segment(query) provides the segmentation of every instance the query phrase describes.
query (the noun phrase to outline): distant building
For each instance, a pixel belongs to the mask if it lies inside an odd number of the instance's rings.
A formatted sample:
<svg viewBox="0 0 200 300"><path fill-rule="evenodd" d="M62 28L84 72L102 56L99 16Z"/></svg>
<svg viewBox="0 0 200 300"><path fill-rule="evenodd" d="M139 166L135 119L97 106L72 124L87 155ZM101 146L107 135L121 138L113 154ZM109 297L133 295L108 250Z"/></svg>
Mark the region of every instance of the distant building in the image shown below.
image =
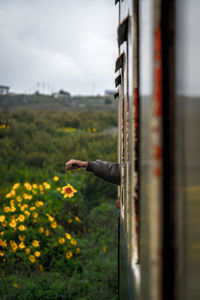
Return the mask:
<svg viewBox="0 0 200 300"><path fill-rule="evenodd" d="M53 97L57 98L62 97L71 98L71 94L69 92L62 90L61 90L57 93L52 94L53 96Z"/></svg>
<svg viewBox="0 0 200 300"><path fill-rule="evenodd" d="M105 96L113 96L116 92L116 90L105 90L104 93Z"/></svg>
<svg viewBox="0 0 200 300"><path fill-rule="evenodd" d="M9 88L11 87L0 85L0 94L3 95L9 94Z"/></svg>

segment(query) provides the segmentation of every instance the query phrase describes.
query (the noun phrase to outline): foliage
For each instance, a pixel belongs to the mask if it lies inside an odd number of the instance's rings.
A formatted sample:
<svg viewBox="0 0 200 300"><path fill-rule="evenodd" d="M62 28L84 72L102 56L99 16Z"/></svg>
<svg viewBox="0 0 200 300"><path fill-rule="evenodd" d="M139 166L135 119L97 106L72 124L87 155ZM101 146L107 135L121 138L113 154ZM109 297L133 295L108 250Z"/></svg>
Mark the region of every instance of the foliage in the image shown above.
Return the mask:
<svg viewBox="0 0 200 300"><path fill-rule="evenodd" d="M68 299L72 300L107 299L116 299L117 285L117 215L113 204L116 197L116 187L82 170L77 170L65 173L65 162L71 158L86 160L95 160L96 158L105 160L116 161L117 139L115 135L105 133L105 129L116 126L116 112L71 112L67 111L56 112L23 110L25 111L13 112L5 111L0 114L0 123L5 125L0 127L0 162L1 166L0 181L0 228L0 248L0 269L1 275L0 282L1 288L0 295L1 299ZM69 188L71 187L71 197L65 197L62 187ZM25 230L20 231L19 224L26 226ZM34 247L33 241L39 241L39 247ZM66 257L66 252L73 252L71 257ZM67 240L66 233L72 236ZM25 249L30 249L30 253L26 253ZM73 238L76 245L70 242ZM41 253L35 255L36 250Z"/></svg>

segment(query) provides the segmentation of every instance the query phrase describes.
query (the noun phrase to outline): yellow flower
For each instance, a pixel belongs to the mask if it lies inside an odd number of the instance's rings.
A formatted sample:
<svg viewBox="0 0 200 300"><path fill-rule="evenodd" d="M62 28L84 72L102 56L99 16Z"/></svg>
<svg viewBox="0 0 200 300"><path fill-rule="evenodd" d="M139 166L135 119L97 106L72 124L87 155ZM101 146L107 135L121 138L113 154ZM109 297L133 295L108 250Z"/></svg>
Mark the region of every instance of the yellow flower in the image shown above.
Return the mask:
<svg viewBox="0 0 200 300"><path fill-rule="evenodd" d="M75 241L77 240L71 239L71 241L70 241L72 245L76 245L77 242Z"/></svg>
<svg viewBox="0 0 200 300"><path fill-rule="evenodd" d="M35 247L39 247L40 245L39 246L39 241L35 240L32 242L32 245Z"/></svg>
<svg viewBox="0 0 200 300"><path fill-rule="evenodd" d="M19 235L18 237L20 241L24 241L25 240L25 236Z"/></svg>
<svg viewBox="0 0 200 300"><path fill-rule="evenodd" d="M2 224L3 227L6 227L8 223L7 221L4 221Z"/></svg>
<svg viewBox="0 0 200 300"><path fill-rule="evenodd" d="M58 181L59 179L59 177L58 176L54 176L53 179L54 181Z"/></svg>
<svg viewBox="0 0 200 300"><path fill-rule="evenodd" d="M13 198L10 202L10 205L13 206L14 206L14 200Z"/></svg>
<svg viewBox="0 0 200 300"><path fill-rule="evenodd" d="M32 211L36 209L35 205L34 207L33 205L31 208L30 206L30 211Z"/></svg>
<svg viewBox="0 0 200 300"><path fill-rule="evenodd" d="M26 248L25 251L26 254L30 254L30 248Z"/></svg>
<svg viewBox="0 0 200 300"><path fill-rule="evenodd" d="M69 259L73 256L73 253L71 251L67 251L66 254L66 258Z"/></svg>
<svg viewBox="0 0 200 300"><path fill-rule="evenodd" d="M15 228L17 224L15 220L12 220L9 224L9 225L11 228Z"/></svg>
<svg viewBox="0 0 200 300"><path fill-rule="evenodd" d="M39 251L35 251L35 253L34 253L36 257L40 257L40 252Z"/></svg>
<svg viewBox="0 0 200 300"><path fill-rule="evenodd" d="M44 229L45 228L41 227L38 229L39 233L44 233Z"/></svg>
<svg viewBox="0 0 200 300"><path fill-rule="evenodd" d="M37 212L33 212L33 217L36 218L38 217L38 213Z"/></svg>
<svg viewBox="0 0 200 300"><path fill-rule="evenodd" d="M16 193L15 190L11 190L11 192L6 194L5 197L8 198L14 197Z"/></svg>
<svg viewBox="0 0 200 300"><path fill-rule="evenodd" d="M61 188L58 187L57 190L60 191L61 191Z"/></svg>
<svg viewBox="0 0 200 300"><path fill-rule="evenodd" d="M59 238L59 242L60 244L64 244L65 243L65 239L63 238Z"/></svg>
<svg viewBox="0 0 200 300"><path fill-rule="evenodd" d="M6 206L4 208L4 212L6 212L6 213L10 212L10 207Z"/></svg>
<svg viewBox="0 0 200 300"><path fill-rule="evenodd" d="M36 201L35 204L36 207L44 206L44 203L41 201Z"/></svg>
<svg viewBox="0 0 200 300"><path fill-rule="evenodd" d="M25 216L21 214L20 214L18 218L19 221L22 222L25 220Z"/></svg>
<svg viewBox="0 0 200 300"><path fill-rule="evenodd" d="M18 248L18 246L15 241L10 240L10 246L11 246L13 251L15 252Z"/></svg>
<svg viewBox="0 0 200 300"><path fill-rule="evenodd" d="M68 222L69 224L72 223L72 219L68 219Z"/></svg>
<svg viewBox="0 0 200 300"><path fill-rule="evenodd" d="M0 235L3 236L4 234L3 230L1 233L0 231Z"/></svg>
<svg viewBox="0 0 200 300"><path fill-rule="evenodd" d="M66 238L70 240L71 239L71 235L69 233L65 233Z"/></svg>
<svg viewBox="0 0 200 300"><path fill-rule="evenodd" d="M48 214L45 215L47 215L50 222L53 222L54 221L54 217L53 217Z"/></svg>
<svg viewBox="0 0 200 300"><path fill-rule="evenodd" d="M0 251L0 256L4 256L5 255L4 251Z"/></svg>
<svg viewBox="0 0 200 300"><path fill-rule="evenodd" d="M75 216L75 220L78 222L82 222L81 221L78 216Z"/></svg>
<svg viewBox="0 0 200 300"><path fill-rule="evenodd" d="M32 188L37 189L37 184L33 184L32 187Z"/></svg>
<svg viewBox="0 0 200 300"><path fill-rule="evenodd" d="M107 249L105 245L103 248L104 253L108 252L107 251Z"/></svg>
<svg viewBox="0 0 200 300"><path fill-rule="evenodd" d="M19 284L15 283L12 285L16 288L20 287L19 286Z"/></svg>
<svg viewBox="0 0 200 300"><path fill-rule="evenodd" d="M44 269L42 265L39 265L39 268L41 272L44 272Z"/></svg>
<svg viewBox="0 0 200 300"><path fill-rule="evenodd" d="M65 185L67 186L62 187L62 191L61 192L64 196L64 198L70 197L69 198L73 197L75 192L77 192L77 190L76 190L69 184Z"/></svg>
<svg viewBox="0 0 200 300"><path fill-rule="evenodd" d="M27 228L23 225L21 225L17 228L21 231L25 231L26 229Z"/></svg>
<svg viewBox="0 0 200 300"><path fill-rule="evenodd" d="M34 263L35 261L35 256L33 255L29 255L29 258L30 262Z"/></svg>
<svg viewBox="0 0 200 300"><path fill-rule="evenodd" d="M5 196L6 198L10 198L11 197L11 193L7 193Z"/></svg>
<svg viewBox="0 0 200 300"><path fill-rule="evenodd" d="M7 243L6 240L4 240L0 239L0 246L5 247L7 247Z"/></svg>
<svg viewBox="0 0 200 300"><path fill-rule="evenodd" d="M52 222L54 223L51 223L51 227L55 229L57 227L57 223L56 222Z"/></svg>
<svg viewBox="0 0 200 300"><path fill-rule="evenodd" d="M23 212L27 215L28 218L30 216L30 212L27 210Z"/></svg>
<svg viewBox="0 0 200 300"><path fill-rule="evenodd" d="M22 242L18 245L20 249L24 249L25 247L25 246L24 242Z"/></svg>
<svg viewBox="0 0 200 300"><path fill-rule="evenodd" d="M11 206L10 210L11 212L15 212L16 209L15 206Z"/></svg>
<svg viewBox="0 0 200 300"><path fill-rule="evenodd" d="M5 216L4 215L0 215L0 222L4 222L5 220Z"/></svg>
<svg viewBox="0 0 200 300"><path fill-rule="evenodd" d="M45 234L47 236L49 236L49 231L50 230L46 229Z"/></svg>
<svg viewBox="0 0 200 300"><path fill-rule="evenodd" d="M75 252L77 253L75 254L79 254L80 252L80 248L76 248Z"/></svg>
<svg viewBox="0 0 200 300"><path fill-rule="evenodd" d="M20 183L15 183L12 188L13 190L17 189L20 185Z"/></svg>
<svg viewBox="0 0 200 300"><path fill-rule="evenodd" d="M33 190L32 189L32 188L31 184L30 184L26 182L25 184L24 182L24 187L29 191Z"/></svg>
<svg viewBox="0 0 200 300"><path fill-rule="evenodd" d="M51 185L46 182L44 182L43 185L45 188L46 189L50 189L51 187Z"/></svg>
<svg viewBox="0 0 200 300"><path fill-rule="evenodd" d="M32 199L32 195L31 195L24 193L23 196L25 200L31 200Z"/></svg>
<svg viewBox="0 0 200 300"><path fill-rule="evenodd" d="M18 202L22 202L22 198L19 196L17 196L17 200Z"/></svg>

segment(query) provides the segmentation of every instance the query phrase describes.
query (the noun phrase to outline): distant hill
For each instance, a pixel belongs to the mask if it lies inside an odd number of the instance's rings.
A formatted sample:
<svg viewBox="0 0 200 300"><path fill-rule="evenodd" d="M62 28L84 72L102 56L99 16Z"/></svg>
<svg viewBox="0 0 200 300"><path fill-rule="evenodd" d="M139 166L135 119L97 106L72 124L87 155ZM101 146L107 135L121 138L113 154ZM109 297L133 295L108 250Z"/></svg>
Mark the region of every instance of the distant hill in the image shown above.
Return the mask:
<svg viewBox="0 0 200 300"><path fill-rule="evenodd" d="M117 101L114 100L112 96L82 96L66 97L65 95L57 97L45 95L36 95L0 95L0 110L8 109L11 110L19 110L28 108L42 110L62 110L67 108L71 110L86 110L90 109L95 110L117 110Z"/></svg>

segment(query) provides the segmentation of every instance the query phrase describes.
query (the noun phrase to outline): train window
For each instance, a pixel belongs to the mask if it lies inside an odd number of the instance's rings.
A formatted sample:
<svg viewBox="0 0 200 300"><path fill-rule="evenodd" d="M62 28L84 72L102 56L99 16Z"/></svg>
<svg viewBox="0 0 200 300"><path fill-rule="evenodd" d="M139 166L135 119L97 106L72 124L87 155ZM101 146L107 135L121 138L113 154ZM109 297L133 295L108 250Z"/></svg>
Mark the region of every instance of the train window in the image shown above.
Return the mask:
<svg viewBox="0 0 200 300"><path fill-rule="evenodd" d="M177 118L178 123L177 130L177 148L178 192L179 202L184 204L185 208L185 214L181 225L183 229L182 234L184 243L180 257L185 265L185 269L180 270L180 283L182 294L180 298L190 300L199 299L200 291L199 277L200 263L200 243L199 239L200 233L200 154L200 141L199 136L200 120L199 116L200 108L200 86L199 82L200 74L200 41L199 37L200 33L200 20L199 16L200 6L200 2L193 0L188 1L184 0L177 0L176 15L177 13L176 32L177 45L176 50L176 71L177 75L176 86Z"/></svg>

